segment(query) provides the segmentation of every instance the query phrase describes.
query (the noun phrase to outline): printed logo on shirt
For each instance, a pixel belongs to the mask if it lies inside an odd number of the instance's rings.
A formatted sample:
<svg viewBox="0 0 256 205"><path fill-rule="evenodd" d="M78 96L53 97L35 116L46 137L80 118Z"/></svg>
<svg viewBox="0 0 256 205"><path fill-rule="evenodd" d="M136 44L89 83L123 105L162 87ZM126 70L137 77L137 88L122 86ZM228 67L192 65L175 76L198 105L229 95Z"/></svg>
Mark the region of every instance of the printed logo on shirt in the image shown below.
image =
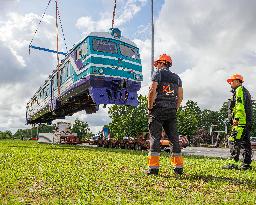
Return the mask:
<svg viewBox="0 0 256 205"><path fill-rule="evenodd" d="M161 88L163 88L163 92L167 95L174 95L174 90L172 85L170 83L169 85L165 85Z"/></svg>

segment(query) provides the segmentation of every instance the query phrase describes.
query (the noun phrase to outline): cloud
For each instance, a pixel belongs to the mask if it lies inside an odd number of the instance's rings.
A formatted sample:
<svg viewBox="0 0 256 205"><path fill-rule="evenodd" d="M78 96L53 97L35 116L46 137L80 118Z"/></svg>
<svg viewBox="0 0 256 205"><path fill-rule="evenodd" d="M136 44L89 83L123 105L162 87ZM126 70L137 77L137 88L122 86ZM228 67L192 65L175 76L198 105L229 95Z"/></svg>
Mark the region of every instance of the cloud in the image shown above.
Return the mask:
<svg viewBox="0 0 256 205"><path fill-rule="evenodd" d="M256 91L255 83L256 69L256 40L255 36L256 32L255 14L256 0L235 0L231 2L227 0L196 0L170 1L166 0L155 22L155 58L164 53L170 54L174 60L172 71L179 74L183 81L185 101L189 99L197 101L202 108L213 109L218 109L229 96L229 86L226 82L226 78L232 74L238 72L245 76L245 85L253 95ZM14 0L5 0L1 2L0 33L0 64L1 68L0 83L0 129L12 129L23 128L25 123L25 107L28 100L41 85L54 68L56 61L54 56L34 50L28 56L28 45L38 24L41 15L31 13L22 15L15 12L19 4ZM112 13L112 6L107 6L105 11L96 16L83 16L76 20L76 26L84 35L92 31L105 31L111 27ZM151 30L148 24L139 28L138 34L133 40L140 48L143 67L144 80L142 84L141 94L147 94L150 81L151 63L151 40L144 37L139 39L141 32L146 33ZM120 0L117 5L116 24L122 31L127 30L126 26L142 9L148 1L144 0ZM55 48L55 42L54 17L46 15L44 20L40 27L33 44L48 48ZM72 121L77 117L88 122L93 132L97 132L101 126L110 122L106 109L101 108L96 114L86 115L84 111L75 114L67 119ZM102 4L109 5L109 0L101 0Z"/></svg>
<svg viewBox="0 0 256 205"><path fill-rule="evenodd" d="M254 20L256 16L254 9L256 8L256 2L252 0L242 1L236 0L231 3L227 0L218 0L214 1L206 0L196 0L192 2L188 0L182 1L165 1L161 11L159 17L156 21L156 56L162 53L168 53L173 56L174 65L172 69L174 72L179 73L182 78L184 86L185 100L192 99L198 102L200 106L207 108L218 109L229 95L229 87L226 82L226 78L235 72L241 73L246 78L245 86L249 88L252 94L255 90L254 82L251 76L255 74L256 57L255 53L256 33L256 24Z"/></svg>
<svg viewBox="0 0 256 205"><path fill-rule="evenodd" d="M100 31L105 31L110 28L111 28L112 22L112 10L107 10L109 11L101 12L99 16L100 16L99 19L94 19L89 16L84 16L79 18L76 23L76 27L81 30L83 31L83 35L87 35L91 32ZM122 0L118 1L117 6L115 18L115 26L117 27L121 27L126 23L130 21L141 9L146 3L146 0Z"/></svg>
<svg viewBox="0 0 256 205"><path fill-rule="evenodd" d="M36 91L42 84L46 78L51 72L53 70L54 60L52 56L48 54L39 53L38 51L32 51L30 57L28 53L28 46L30 41L39 21L39 16L33 13L22 15L12 12L6 14L6 21L1 21L0 28L0 51L1 55L0 60L1 73L0 78L0 90L1 94L0 99L0 129L10 129L14 131L19 128L25 128L25 118L26 104ZM55 42L53 38L55 32L54 27L54 21L52 16L46 16L42 24L42 30L39 31L34 41L39 45L51 47L55 46L53 42Z"/></svg>

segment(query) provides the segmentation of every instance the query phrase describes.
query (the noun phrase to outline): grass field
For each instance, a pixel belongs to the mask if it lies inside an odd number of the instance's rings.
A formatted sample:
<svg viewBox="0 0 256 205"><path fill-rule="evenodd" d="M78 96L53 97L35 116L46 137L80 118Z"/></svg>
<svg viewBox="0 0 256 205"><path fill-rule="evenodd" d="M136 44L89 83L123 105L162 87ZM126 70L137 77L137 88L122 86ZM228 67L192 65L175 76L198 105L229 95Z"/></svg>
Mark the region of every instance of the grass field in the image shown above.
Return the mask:
<svg viewBox="0 0 256 205"><path fill-rule="evenodd" d="M146 152L97 148L87 148L85 147L39 144L29 141L20 141L0 141L0 204L256 204L256 163L253 161L253 170L249 171L227 170L222 170L219 168L227 162L225 160L212 158L186 157L185 175L179 177L175 177L169 164L168 155L164 152L161 158L161 169L160 176L145 176L143 172L147 167L146 156Z"/></svg>

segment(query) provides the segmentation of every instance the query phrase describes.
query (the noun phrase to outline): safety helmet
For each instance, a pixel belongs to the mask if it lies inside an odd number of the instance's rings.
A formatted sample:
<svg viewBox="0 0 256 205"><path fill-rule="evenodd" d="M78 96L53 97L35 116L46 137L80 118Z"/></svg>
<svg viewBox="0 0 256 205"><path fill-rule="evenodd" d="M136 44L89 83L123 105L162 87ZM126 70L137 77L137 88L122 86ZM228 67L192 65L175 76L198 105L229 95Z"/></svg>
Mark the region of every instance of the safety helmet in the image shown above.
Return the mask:
<svg viewBox="0 0 256 205"><path fill-rule="evenodd" d="M243 77L242 75L238 74L234 74L228 78L227 81L230 85L232 81L233 83L233 80L239 80L242 84L244 82Z"/></svg>
<svg viewBox="0 0 256 205"><path fill-rule="evenodd" d="M172 66L172 60L170 56L166 54L161 54L163 55L160 55L159 59L158 59L154 62L154 66L156 67L158 62L163 62L168 65L168 67Z"/></svg>

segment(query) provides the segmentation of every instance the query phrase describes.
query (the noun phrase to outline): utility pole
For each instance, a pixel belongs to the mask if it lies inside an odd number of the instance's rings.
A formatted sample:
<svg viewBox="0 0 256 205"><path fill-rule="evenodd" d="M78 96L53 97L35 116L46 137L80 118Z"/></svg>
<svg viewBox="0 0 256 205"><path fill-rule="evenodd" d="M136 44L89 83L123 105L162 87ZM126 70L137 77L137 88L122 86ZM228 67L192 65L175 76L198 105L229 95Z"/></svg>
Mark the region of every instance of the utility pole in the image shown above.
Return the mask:
<svg viewBox="0 0 256 205"><path fill-rule="evenodd" d="M57 55L57 77L58 93L58 97L60 97L60 70L59 66L60 68L59 57L59 41L58 26L58 4L57 0L55 0L56 6L56 26L55 24L56 28L56 39Z"/></svg>
<svg viewBox="0 0 256 205"><path fill-rule="evenodd" d="M151 36L151 68L152 68L151 72L151 76L153 75L154 69L154 0L151 0L151 27L152 31Z"/></svg>

